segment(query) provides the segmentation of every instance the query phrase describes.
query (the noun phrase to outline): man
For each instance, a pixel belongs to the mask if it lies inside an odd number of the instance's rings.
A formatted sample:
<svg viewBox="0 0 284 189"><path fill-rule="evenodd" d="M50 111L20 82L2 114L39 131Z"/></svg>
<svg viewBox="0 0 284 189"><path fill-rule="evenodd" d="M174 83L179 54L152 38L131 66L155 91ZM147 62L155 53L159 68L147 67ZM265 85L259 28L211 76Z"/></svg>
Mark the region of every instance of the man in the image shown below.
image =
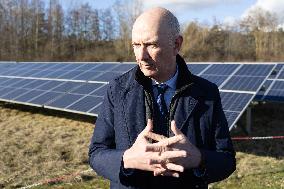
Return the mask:
<svg viewBox="0 0 284 189"><path fill-rule="evenodd" d="M229 134L227 123L222 107L219 92L216 85L191 74L179 53L183 41L177 19L171 12L163 8L153 8L140 15L134 23L132 33L132 44L138 66L110 82L104 101L103 106L97 120L89 150L90 164L95 171L111 181L111 188L207 188L209 183L221 180L229 176L235 169L235 154Z"/></svg>

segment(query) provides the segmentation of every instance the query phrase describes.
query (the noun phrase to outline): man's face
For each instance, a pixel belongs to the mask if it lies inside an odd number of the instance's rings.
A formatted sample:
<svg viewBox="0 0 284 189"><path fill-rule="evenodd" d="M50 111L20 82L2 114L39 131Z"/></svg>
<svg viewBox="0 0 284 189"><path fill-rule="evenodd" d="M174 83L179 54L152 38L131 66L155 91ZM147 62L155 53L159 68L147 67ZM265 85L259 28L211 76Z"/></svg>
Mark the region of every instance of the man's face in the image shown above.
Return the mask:
<svg viewBox="0 0 284 189"><path fill-rule="evenodd" d="M132 34L132 43L136 59L139 66L144 75L160 82L163 82L167 80L175 73L176 65L176 60L175 56L177 54L175 50L174 40L170 38L170 34L167 28L163 29L162 27L158 29L156 25L152 24L150 20L145 21L141 20L135 23L133 27Z"/></svg>

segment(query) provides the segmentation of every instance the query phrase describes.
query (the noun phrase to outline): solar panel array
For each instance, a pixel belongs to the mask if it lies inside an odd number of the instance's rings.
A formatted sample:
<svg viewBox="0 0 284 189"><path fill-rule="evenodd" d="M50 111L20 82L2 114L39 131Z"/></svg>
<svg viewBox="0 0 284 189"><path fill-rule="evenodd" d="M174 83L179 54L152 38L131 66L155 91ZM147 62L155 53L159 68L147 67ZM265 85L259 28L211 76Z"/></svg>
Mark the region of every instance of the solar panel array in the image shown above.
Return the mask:
<svg viewBox="0 0 284 189"><path fill-rule="evenodd" d="M187 66L193 73L202 77L209 80L217 85L220 91L221 99L223 107L230 129L233 127L246 108L255 96L265 81L269 76L272 72L276 65L274 64L252 64L222 63L201 64L199 63L191 63Z"/></svg>
<svg viewBox="0 0 284 189"><path fill-rule="evenodd" d="M97 115L100 104L101 105L108 81L134 67L134 64L104 63L15 63L13 64L0 64L0 99L6 101L42 107L67 111L86 114L89 115Z"/></svg>
<svg viewBox="0 0 284 189"><path fill-rule="evenodd" d="M31 63L0 63L0 100L5 101L30 105L48 108L97 116L107 85L110 80L134 67L137 64L131 63L64 63L60 62L46 63L33 62ZM187 65L193 73L211 81L219 87L223 107L231 129L260 88L276 66L275 64L251 64L229 63L224 64L218 63L208 63L204 64L196 63L191 63Z"/></svg>
<svg viewBox="0 0 284 189"><path fill-rule="evenodd" d="M255 98L255 100L260 101L267 101L284 102L284 64L282 63L278 64L277 64L276 68L273 71L273 72L265 82L262 88L257 94Z"/></svg>

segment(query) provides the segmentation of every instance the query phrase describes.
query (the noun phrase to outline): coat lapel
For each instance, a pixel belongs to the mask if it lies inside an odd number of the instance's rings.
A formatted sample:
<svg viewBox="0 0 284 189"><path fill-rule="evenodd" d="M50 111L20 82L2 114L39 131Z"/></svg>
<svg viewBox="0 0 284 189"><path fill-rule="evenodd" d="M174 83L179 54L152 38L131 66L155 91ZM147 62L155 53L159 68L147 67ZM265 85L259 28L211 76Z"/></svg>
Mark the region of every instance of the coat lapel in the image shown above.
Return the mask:
<svg viewBox="0 0 284 189"><path fill-rule="evenodd" d="M176 122L177 128L181 130L184 126L194 111L195 108L198 102L198 101L190 96L185 96L187 97L181 97L178 102L176 109L174 118Z"/></svg>
<svg viewBox="0 0 284 189"><path fill-rule="evenodd" d="M138 85L134 87L127 92L123 97L122 101L122 105L124 110L124 115L123 115L125 122L124 124L127 130L129 137L130 141L130 146L134 143L138 135L142 132L146 125L145 112L145 103L144 98L143 87Z"/></svg>

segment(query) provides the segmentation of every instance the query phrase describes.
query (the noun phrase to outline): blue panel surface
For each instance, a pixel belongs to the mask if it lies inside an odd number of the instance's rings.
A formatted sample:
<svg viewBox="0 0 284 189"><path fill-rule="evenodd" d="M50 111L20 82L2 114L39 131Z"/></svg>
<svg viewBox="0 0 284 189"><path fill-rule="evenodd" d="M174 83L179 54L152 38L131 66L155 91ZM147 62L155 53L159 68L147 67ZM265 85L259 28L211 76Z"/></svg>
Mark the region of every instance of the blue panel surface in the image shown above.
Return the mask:
<svg viewBox="0 0 284 189"><path fill-rule="evenodd" d="M201 72L210 65L208 64L189 64L191 63L187 64L187 66L190 72L196 75L197 75Z"/></svg>
<svg viewBox="0 0 284 189"><path fill-rule="evenodd" d="M64 69L68 67L70 65L66 63L58 63L58 64L54 66L51 68L49 69L55 71L55 70L59 70L63 71L63 70L66 72L66 69L65 71Z"/></svg>
<svg viewBox="0 0 284 189"><path fill-rule="evenodd" d="M64 70L59 70L55 71L49 72L50 73L44 76L46 78L57 78L66 73L66 71Z"/></svg>
<svg viewBox="0 0 284 189"><path fill-rule="evenodd" d="M94 70L95 72L95 68L101 64L99 63L94 63L96 64L92 63L87 63L77 69L78 70L89 71Z"/></svg>
<svg viewBox="0 0 284 189"><path fill-rule="evenodd" d="M24 94L25 93L29 91L30 90L24 89L16 89L12 90L10 93L6 93L8 94L1 96L3 95L0 95L2 99L3 98L6 99L11 100L19 96Z"/></svg>
<svg viewBox="0 0 284 189"><path fill-rule="evenodd" d="M274 90L284 90L284 81L276 80L273 85L271 89Z"/></svg>
<svg viewBox="0 0 284 189"><path fill-rule="evenodd" d="M51 81L49 81L46 83L42 85L40 85L40 86L35 88L35 89L46 90L50 90L60 85L61 84L63 84L63 81L49 80Z"/></svg>
<svg viewBox="0 0 284 189"><path fill-rule="evenodd" d="M0 89L0 98L2 98L2 96L5 96L9 93L15 90L15 88L7 87L2 87L4 88Z"/></svg>
<svg viewBox="0 0 284 189"><path fill-rule="evenodd" d="M222 104L223 105L223 109L227 111L232 111L239 112L243 110L245 106L249 103L251 99L254 95L253 94L241 93L224 92L220 92Z"/></svg>
<svg viewBox="0 0 284 189"><path fill-rule="evenodd" d="M30 75L30 77L39 78L45 78L46 75L51 74L49 73L53 71L54 70L50 71L46 70L42 70L37 72L36 72Z"/></svg>
<svg viewBox="0 0 284 189"><path fill-rule="evenodd" d="M284 79L284 70L282 70L277 79Z"/></svg>
<svg viewBox="0 0 284 189"><path fill-rule="evenodd" d="M59 108L63 108L62 109L68 106L78 100L82 98L85 95L70 94L66 94L62 96L54 101L45 105L55 107Z"/></svg>
<svg viewBox="0 0 284 189"><path fill-rule="evenodd" d="M16 83L21 81L21 79L16 78L12 78L6 81L1 83L1 86L7 86L8 87L14 84L16 84Z"/></svg>
<svg viewBox="0 0 284 189"><path fill-rule="evenodd" d="M279 102L283 102L284 100L284 90L270 90L266 96L265 95L264 100L271 101Z"/></svg>
<svg viewBox="0 0 284 189"><path fill-rule="evenodd" d="M44 93L44 91L34 90L32 90L28 92L15 98L14 100L16 101L23 102L27 102L36 97Z"/></svg>
<svg viewBox="0 0 284 189"><path fill-rule="evenodd" d="M1 77L0 80L0 85L1 87L3 82L4 83L8 80L10 80L10 78Z"/></svg>
<svg viewBox="0 0 284 189"><path fill-rule="evenodd" d="M100 96L104 96L106 93L108 85L103 85L105 86L101 87L90 94L91 95Z"/></svg>
<svg viewBox="0 0 284 189"><path fill-rule="evenodd" d="M32 82L28 83L28 84L23 86L22 88L31 89L36 89L37 87L41 87L40 86L49 82L49 80L35 80Z"/></svg>
<svg viewBox="0 0 284 189"><path fill-rule="evenodd" d="M239 113L237 112L224 111L228 124L228 125L230 128L230 130L233 126L233 124L236 120L239 115Z"/></svg>
<svg viewBox="0 0 284 189"><path fill-rule="evenodd" d="M120 65L116 67L113 69L111 70L113 71L124 72L122 73L126 72L136 66L138 64L120 64Z"/></svg>
<svg viewBox="0 0 284 189"><path fill-rule="evenodd" d="M32 99L33 100L27 101L30 103L36 104L43 105L48 102L62 95L62 93L54 92L47 92L37 97Z"/></svg>
<svg viewBox="0 0 284 189"><path fill-rule="evenodd" d="M246 76L260 76L264 77L268 76L274 66L275 65L271 65L251 64L244 64L236 73L235 75Z"/></svg>
<svg viewBox="0 0 284 189"><path fill-rule="evenodd" d="M101 72L93 71L86 71L81 74L73 78L73 80L90 80L95 77L96 77L101 74Z"/></svg>
<svg viewBox="0 0 284 189"><path fill-rule="evenodd" d="M216 64L211 66L202 74L218 75L231 75L233 72L239 65L235 64Z"/></svg>
<svg viewBox="0 0 284 189"><path fill-rule="evenodd" d="M222 88L224 90L230 90L247 91L256 91L264 80L266 78L262 77L257 77L239 76L232 76L234 77L230 78Z"/></svg>
<svg viewBox="0 0 284 189"><path fill-rule="evenodd" d="M254 100L261 101L263 97L263 96L269 88L272 83L272 80L266 80L262 87L261 88L257 93L254 99Z"/></svg>
<svg viewBox="0 0 284 189"><path fill-rule="evenodd" d="M101 64L95 68L95 71L104 71L102 72L106 71L110 71L116 67L117 66L118 66L117 62L116 64L112 63L103 63Z"/></svg>
<svg viewBox="0 0 284 189"><path fill-rule="evenodd" d="M74 71L66 72L66 74L64 74L58 77L60 79L72 79L78 76L84 72L85 71L80 70L82 71Z"/></svg>
<svg viewBox="0 0 284 189"><path fill-rule="evenodd" d="M76 94L89 94L103 85L104 84L98 83L86 83L82 85L74 90L71 91L71 93Z"/></svg>
<svg viewBox="0 0 284 189"><path fill-rule="evenodd" d="M202 75L204 74L200 75L200 77L207 79L209 81L214 83L218 86L220 86L227 78L227 76L223 76L211 75Z"/></svg>
<svg viewBox="0 0 284 189"><path fill-rule="evenodd" d="M72 70L75 70L82 66L82 64L76 63L68 63L68 66L66 66L62 69L66 71Z"/></svg>
<svg viewBox="0 0 284 189"><path fill-rule="evenodd" d="M98 106L94 108L90 111L88 112L94 114L99 114L100 110L101 110L102 104L99 104Z"/></svg>
<svg viewBox="0 0 284 189"><path fill-rule="evenodd" d="M102 102L103 98L101 97L87 96L85 97L74 104L70 106L67 107L67 109L83 112L87 112L91 109L95 107L97 105Z"/></svg>
<svg viewBox="0 0 284 189"><path fill-rule="evenodd" d="M99 81L108 82L117 77L121 75L122 73L117 72L113 72L109 71L111 72L106 72L102 74L97 77L93 78L92 81Z"/></svg>
<svg viewBox="0 0 284 189"><path fill-rule="evenodd" d="M20 81L15 83L11 85L11 87L20 88L21 88L26 85L34 81L35 80L27 79L20 79Z"/></svg>
<svg viewBox="0 0 284 189"><path fill-rule="evenodd" d="M77 82L63 82L62 84L52 89L52 91L61 92L68 92L75 89L76 88L84 84L85 83Z"/></svg>

